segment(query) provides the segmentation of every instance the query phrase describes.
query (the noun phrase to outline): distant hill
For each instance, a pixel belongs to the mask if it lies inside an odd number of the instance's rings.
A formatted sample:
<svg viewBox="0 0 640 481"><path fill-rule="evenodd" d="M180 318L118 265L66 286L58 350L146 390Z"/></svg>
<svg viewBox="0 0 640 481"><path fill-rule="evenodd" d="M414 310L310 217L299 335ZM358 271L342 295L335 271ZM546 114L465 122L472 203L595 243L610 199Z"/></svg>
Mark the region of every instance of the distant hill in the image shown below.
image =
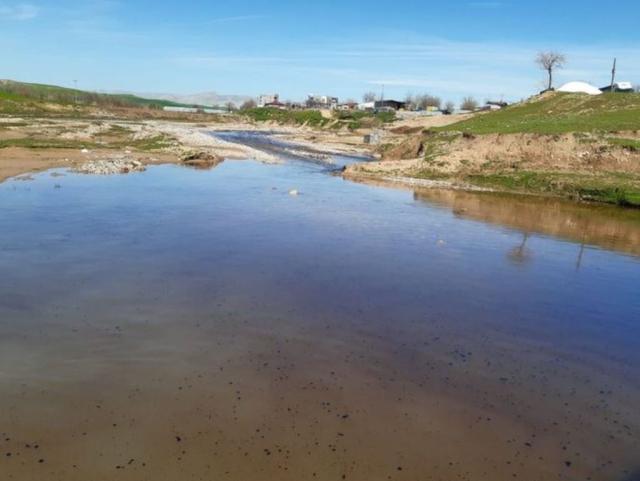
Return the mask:
<svg viewBox="0 0 640 481"><path fill-rule="evenodd" d="M165 99L145 98L130 94L111 94L90 92L57 86L41 84L18 82L10 80L0 80L0 99L6 104L2 110L9 110L13 107L17 108L20 104L31 103L34 110L38 110L40 104L83 105L110 107L142 107L160 109L166 106L173 106L182 107L186 104Z"/></svg>
<svg viewBox="0 0 640 481"><path fill-rule="evenodd" d="M214 92L206 92L191 94L149 93L115 92L116 95L121 94L132 95L144 98L151 98L188 105L194 105L211 107L224 106L230 102L239 107L245 102L253 98L246 95L225 95Z"/></svg>

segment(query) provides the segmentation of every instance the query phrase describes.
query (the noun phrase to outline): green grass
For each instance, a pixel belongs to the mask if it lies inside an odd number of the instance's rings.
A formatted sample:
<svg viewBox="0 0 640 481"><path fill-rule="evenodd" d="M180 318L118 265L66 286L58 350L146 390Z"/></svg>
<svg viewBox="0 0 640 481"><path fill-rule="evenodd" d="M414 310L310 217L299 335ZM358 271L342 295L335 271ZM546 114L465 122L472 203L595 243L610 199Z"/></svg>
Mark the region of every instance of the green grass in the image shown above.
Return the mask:
<svg viewBox="0 0 640 481"><path fill-rule="evenodd" d="M242 111L242 114L257 122L272 121L284 124L290 124L316 126L320 127L329 124L332 120L323 117L320 111L314 110L283 110L275 108L255 108Z"/></svg>
<svg viewBox="0 0 640 481"><path fill-rule="evenodd" d="M559 195L580 200L600 202L629 207L640 207L640 178L629 174L613 173L602 173L597 175L557 172L541 172L524 171L520 172L493 173L489 174L470 174L465 176L464 180L473 185L492 188L503 191L514 192Z"/></svg>
<svg viewBox="0 0 640 481"><path fill-rule="evenodd" d="M633 152L640 152L640 140L634 139L616 138L608 139L608 142L613 145L620 147Z"/></svg>
<svg viewBox="0 0 640 481"><path fill-rule="evenodd" d="M129 142L120 142L119 144L123 147L131 147L137 149L137 150L148 151L162 150L170 146L174 140L170 137L163 135L159 135L152 137L133 141Z"/></svg>
<svg viewBox="0 0 640 481"><path fill-rule="evenodd" d="M39 149L71 149L94 148L104 147L97 143L73 140L57 139L45 139L23 138L17 139L0 140L0 148L18 147L22 148Z"/></svg>
<svg viewBox="0 0 640 481"><path fill-rule="evenodd" d="M154 109L161 109L166 106L185 106L184 104L158 99L148 99L126 94L103 94L49 85L7 81L2 80L0 84L0 113L11 114L42 112L47 112L46 104L56 104L69 108L87 106L116 107L134 107Z"/></svg>
<svg viewBox="0 0 640 481"><path fill-rule="evenodd" d="M0 149L5 148L14 147L34 149L91 149L121 149L130 148L142 151L157 151L171 146L173 139L164 135L160 135L149 138L136 140L118 140L111 142L102 142L49 138L45 139L27 138L9 139L0 141Z"/></svg>
<svg viewBox="0 0 640 481"><path fill-rule="evenodd" d="M380 127L385 124L392 123L396 118L395 112L380 112L376 113L361 111L334 111L332 115L338 121L337 126L341 127L345 125L351 130L356 130L362 128Z"/></svg>
<svg viewBox="0 0 640 481"><path fill-rule="evenodd" d="M575 94L556 93L545 98L511 106L499 111L476 115L470 119L437 130L444 131L460 131L475 134L503 134L528 133L553 135L574 132L615 132L640 130L640 93L628 94L612 93L595 96Z"/></svg>
<svg viewBox="0 0 640 481"><path fill-rule="evenodd" d="M367 112L351 111L336 111L332 113L332 118L325 118L319 110L284 110L273 108L253 108L255 109L242 110L242 114L257 122L273 121L282 124L307 125L314 127L323 127L327 126L333 129L339 129L343 127L347 127L351 130L356 130L365 127L376 127L395 120L395 113L386 112L375 114Z"/></svg>

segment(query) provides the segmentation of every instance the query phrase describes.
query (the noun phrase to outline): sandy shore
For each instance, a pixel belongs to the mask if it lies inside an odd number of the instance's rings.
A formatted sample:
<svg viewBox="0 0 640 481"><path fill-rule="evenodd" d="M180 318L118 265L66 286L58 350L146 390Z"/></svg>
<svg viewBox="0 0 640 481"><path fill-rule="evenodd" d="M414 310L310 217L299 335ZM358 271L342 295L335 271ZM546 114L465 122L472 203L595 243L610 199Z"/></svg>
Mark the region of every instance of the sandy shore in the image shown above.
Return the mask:
<svg viewBox="0 0 640 481"><path fill-rule="evenodd" d="M260 123L231 119L224 122L203 123L162 120L112 119L68 119L1 117L0 122L0 182L12 177L53 168L78 168L94 162L103 164L114 160L145 165L169 163L181 164L184 158L194 155L222 159L249 159L267 163L280 162L277 156L244 144L229 142L215 136L211 132L234 131L265 132L302 150L311 150L328 155L347 155L379 157L377 146L364 144L364 135L372 131L367 129L357 131L321 129L304 126L287 126L268 122ZM408 131L438 127L460 121L461 116L403 118L378 131L386 143L402 143Z"/></svg>
<svg viewBox="0 0 640 481"><path fill-rule="evenodd" d="M120 161L140 163L146 165L173 163L180 164L188 156L214 156L221 159L252 159L267 163L278 162L277 157L248 146L226 142L211 135L209 126L161 121L136 122L122 121L105 121L101 122L76 120L37 120L11 119L12 123L6 121L0 124L0 182L13 177L54 168L68 168L77 169L92 163L104 163ZM155 149L154 141L160 143ZM242 126L245 130L251 126Z"/></svg>

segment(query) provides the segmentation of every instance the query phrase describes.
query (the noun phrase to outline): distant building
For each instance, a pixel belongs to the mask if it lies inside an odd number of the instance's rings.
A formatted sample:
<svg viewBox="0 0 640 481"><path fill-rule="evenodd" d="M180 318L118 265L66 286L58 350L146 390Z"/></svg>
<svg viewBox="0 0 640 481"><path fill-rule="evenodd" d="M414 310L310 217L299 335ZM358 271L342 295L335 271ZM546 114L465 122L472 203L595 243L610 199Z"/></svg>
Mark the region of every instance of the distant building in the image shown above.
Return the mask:
<svg viewBox="0 0 640 481"><path fill-rule="evenodd" d="M614 86L609 85L600 89L603 92L609 92L632 93L635 91L632 82L617 82L612 85Z"/></svg>
<svg viewBox="0 0 640 481"><path fill-rule="evenodd" d="M262 107L267 108L275 108L283 110L287 109L287 105L283 103L282 104L279 100L275 100L275 101L264 104Z"/></svg>
<svg viewBox="0 0 640 481"><path fill-rule="evenodd" d="M375 102L371 101L372 102L365 102L358 104L358 109L364 111L373 111L375 108Z"/></svg>
<svg viewBox="0 0 640 481"><path fill-rule="evenodd" d="M170 106L166 106L162 108L165 112L182 113L219 114L226 114L230 112L227 108L217 107L188 107Z"/></svg>
<svg viewBox="0 0 640 481"><path fill-rule="evenodd" d="M504 108L508 106L508 102L502 101L488 101L487 100L486 105L490 106L493 110L496 110Z"/></svg>
<svg viewBox="0 0 640 481"><path fill-rule="evenodd" d="M404 102L393 100L382 100L374 102L374 110L404 110L406 107L406 103Z"/></svg>
<svg viewBox="0 0 640 481"><path fill-rule="evenodd" d="M258 101L257 106L261 108L266 106L269 104L279 103L279 94L263 94L258 97Z"/></svg>
<svg viewBox="0 0 640 481"><path fill-rule="evenodd" d="M339 110L343 111L347 111L354 110L358 108L358 103L356 102L345 102L347 103L339 104L336 108Z"/></svg>
<svg viewBox="0 0 640 481"><path fill-rule="evenodd" d="M170 106L166 106L162 109L167 112L186 113L198 113L203 111L199 108L195 107L188 107Z"/></svg>
<svg viewBox="0 0 640 481"><path fill-rule="evenodd" d="M316 95L312 94L308 96L307 102L307 107L312 108L329 109L333 109L337 107L339 102L339 98L335 97L323 95Z"/></svg>

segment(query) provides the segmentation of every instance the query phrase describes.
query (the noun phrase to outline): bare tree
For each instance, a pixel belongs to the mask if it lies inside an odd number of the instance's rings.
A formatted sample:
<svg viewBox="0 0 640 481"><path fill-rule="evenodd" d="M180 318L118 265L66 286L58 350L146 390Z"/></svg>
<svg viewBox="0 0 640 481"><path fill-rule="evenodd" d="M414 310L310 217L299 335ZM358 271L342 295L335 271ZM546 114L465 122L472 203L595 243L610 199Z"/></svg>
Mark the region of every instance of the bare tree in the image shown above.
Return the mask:
<svg viewBox="0 0 640 481"><path fill-rule="evenodd" d="M366 92L363 96L363 102L367 103L369 102L373 102L376 100L376 96L377 97L375 92L369 91L371 92Z"/></svg>
<svg viewBox="0 0 640 481"><path fill-rule="evenodd" d="M442 102L440 98L438 97L427 94L421 96L418 103L420 108L425 110L430 107L434 107L440 109Z"/></svg>
<svg viewBox="0 0 640 481"><path fill-rule="evenodd" d="M455 105L453 102L449 101L445 103L444 112L448 114L453 114L455 111Z"/></svg>
<svg viewBox="0 0 640 481"><path fill-rule="evenodd" d="M256 108L257 106L256 102L252 99L249 99L244 102L241 107L241 110L248 110Z"/></svg>
<svg viewBox="0 0 640 481"><path fill-rule="evenodd" d="M464 98L460 106L461 110L471 111L475 111L478 107L478 102L472 97L467 97L465 98Z"/></svg>
<svg viewBox="0 0 640 481"><path fill-rule="evenodd" d="M236 105L232 102L227 102L225 106L225 108L228 112L232 112L236 110Z"/></svg>
<svg viewBox="0 0 640 481"><path fill-rule="evenodd" d="M408 92L405 97L405 99L406 109L411 111L416 109L416 99L413 93L412 92Z"/></svg>
<svg viewBox="0 0 640 481"><path fill-rule="evenodd" d="M537 56L535 61L538 66L542 69L546 71L548 75L548 89L550 90L553 85L553 74L554 70L563 68L566 63L566 59L565 55L557 52L551 51L546 52L540 52Z"/></svg>

